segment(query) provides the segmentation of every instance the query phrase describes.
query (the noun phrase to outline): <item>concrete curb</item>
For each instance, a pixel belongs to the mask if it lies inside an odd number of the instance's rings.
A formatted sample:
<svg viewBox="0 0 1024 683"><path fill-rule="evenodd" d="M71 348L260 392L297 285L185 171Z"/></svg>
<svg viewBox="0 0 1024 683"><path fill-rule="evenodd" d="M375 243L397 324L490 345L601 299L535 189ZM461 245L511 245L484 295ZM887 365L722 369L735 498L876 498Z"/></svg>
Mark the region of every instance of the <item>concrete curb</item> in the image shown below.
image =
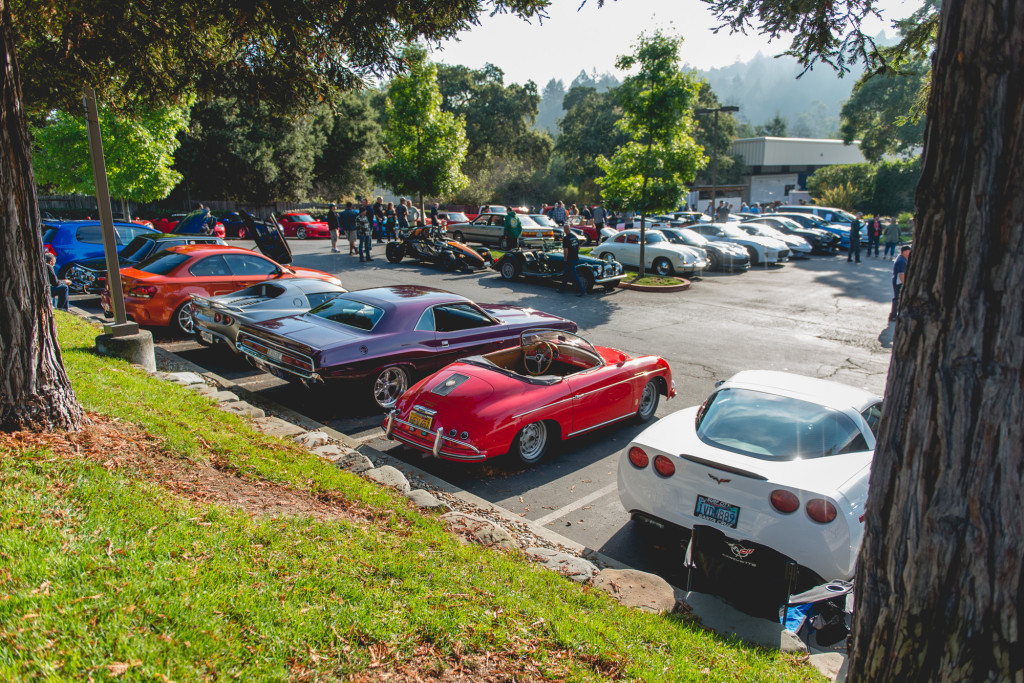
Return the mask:
<svg viewBox="0 0 1024 683"><path fill-rule="evenodd" d="M691 282L683 278L674 278L680 281L679 285L659 286L654 286L630 284L620 281L617 286L620 288L643 292L664 293L670 293L688 290L691 286Z"/></svg>

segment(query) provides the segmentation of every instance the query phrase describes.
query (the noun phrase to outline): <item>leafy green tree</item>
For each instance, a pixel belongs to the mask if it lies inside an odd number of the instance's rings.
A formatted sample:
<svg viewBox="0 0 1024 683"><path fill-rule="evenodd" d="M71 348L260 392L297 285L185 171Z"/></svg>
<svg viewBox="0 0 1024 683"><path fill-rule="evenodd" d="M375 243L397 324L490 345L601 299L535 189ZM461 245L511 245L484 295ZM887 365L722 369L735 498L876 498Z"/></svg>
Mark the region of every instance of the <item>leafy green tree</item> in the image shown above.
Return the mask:
<svg viewBox="0 0 1024 683"><path fill-rule="evenodd" d="M694 127L692 113L699 86L693 75L680 69L678 52L683 39L656 32L651 35L641 35L632 54L619 57L615 66L625 72L636 68L637 72L627 77L619 88L619 98L624 114L618 125L630 140L617 149L610 159L600 156L597 162L605 174L596 180L602 188L602 194L610 209L640 211L642 215L640 258L641 276L645 262L645 219L650 213L669 210L677 206L687 183L692 180L697 170L706 163L706 157L691 135Z"/></svg>
<svg viewBox="0 0 1024 683"><path fill-rule="evenodd" d="M915 191L921 177L921 156L910 159L883 161L877 165L870 211L877 215L896 215L914 210Z"/></svg>
<svg viewBox="0 0 1024 683"><path fill-rule="evenodd" d="M777 110L775 116L770 120L755 127L756 136L785 137L789 136L787 119L781 115Z"/></svg>
<svg viewBox="0 0 1024 683"><path fill-rule="evenodd" d="M595 87L575 86L566 94L563 104L565 115L559 122L559 133L554 149L565 161L566 181L578 186L588 201L596 200L601 193L594 180L602 173L597 159L602 156L610 157L616 149L628 141L628 135L618 124L622 116L622 109L616 101L617 90L598 91Z"/></svg>
<svg viewBox="0 0 1024 683"><path fill-rule="evenodd" d="M754 137L753 131L748 136L740 135L740 128L735 116L730 113L719 113L716 138L715 131L714 118L710 116L698 116L695 120L694 138L709 158L715 151L718 155L717 182L724 184L739 184L746 168L741 155L729 155L729 149L736 137ZM699 85L696 107L714 109L722 104L708 82L702 81ZM706 166L696 174L695 183L701 185L711 185L711 170Z"/></svg>
<svg viewBox="0 0 1024 683"><path fill-rule="evenodd" d="M807 179L808 190L817 203L824 206L834 206L851 211L863 211L867 213L873 213L871 208L875 186L876 166L869 163L860 163L856 164L837 164L820 168ZM829 203L840 200L844 203L839 204Z"/></svg>
<svg viewBox="0 0 1024 683"><path fill-rule="evenodd" d="M566 94L565 84L562 80L552 78L544 87L536 121L536 127L553 135L557 133L558 121L563 114L563 101Z"/></svg>
<svg viewBox="0 0 1024 683"><path fill-rule="evenodd" d="M458 191L469 183L460 168L467 152L468 145L463 118L441 109L441 94L438 87L436 66L428 62L425 49L413 45L406 52L407 73L393 78L388 87L383 125L383 146L385 157L370 168L370 175L383 185L399 193L418 195L421 211L423 207L423 196L444 196Z"/></svg>
<svg viewBox="0 0 1024 683"><path fill-rule="evenodd" d="M169 106L158 108L129 117L116 114L108 109L99 111L110 195L126 201L149 202L165 197L182 178L173 168L174 155L179 145L177 134L187 128L189 113L188 106ZM95 194L95 185L90 163L88 138L84 117L54 110L46 119L45 125L33 131L33 147L37 182L65 193ZM130 210L125 206L122 211L128 216Z"/></svg>
<svg viewBox="0 0 1024 683"><path fill-rule="evenodd" d="M841 133L844 141L848 144L860 138L860 150L869 161L877 161L886 155L912 156L917 154L923 142L925 123L923 118L915 118L907 116L915 107L921 90L925 87L931 72L927 61L922 59L903 66L898 73L888 72L879 74L868 72L858 80L849 99L843 106L841 112Z"/></svg>
<svg viewBox="0 0 1024 683"><path fill-rule="evenodd" d="M1019 119L1024 107L1024 4L1018 0L962 0L929 7L897 49L905 54L928 49L935 35L919 183L916 192L915 241L892 346L892 358L871 469L870 494L864 514L864 540L857 564L857 603L848 680L862 681L1016 680L1022 671L1020 640L1024 538L1019 521L1024 477L1024 421L1019 418L1024 396L1024 346L1020 342L1020 321L1024 319L1024 207L1019 189L1024 186L1024 140ZM736 31L754 28L774 39L794 35L791 51L809 67L819 60L845 70L853 57L883 59L861 27L862 20L877 13L875 3L844 0L712 0L709 4L720 22Z"/></svg>
<svg viewBox="0 0 1024 683"><path fill-rule="evenodd" d="M467 3L462 0L432 0L427 7L395 3L311 2L307 0L278 0L241 7L214 7L181 0L0 0L0 150L0 194L5 200L0 215L0 258L6 264L0 276L0 318L7 325L0 339L0 359L6 372L0 386L0 429L76 428L82 415L62 366L41 258L42 238L27 119L30 112L80 111L82 86L95 87L100 102L121 114L186 101L191 97L234 96L294 111L402 70L404 46L418 39L434 42L450 38L474 25L482 12L512 13L525 18L544 16L548 0L492 0Z"/></svg>

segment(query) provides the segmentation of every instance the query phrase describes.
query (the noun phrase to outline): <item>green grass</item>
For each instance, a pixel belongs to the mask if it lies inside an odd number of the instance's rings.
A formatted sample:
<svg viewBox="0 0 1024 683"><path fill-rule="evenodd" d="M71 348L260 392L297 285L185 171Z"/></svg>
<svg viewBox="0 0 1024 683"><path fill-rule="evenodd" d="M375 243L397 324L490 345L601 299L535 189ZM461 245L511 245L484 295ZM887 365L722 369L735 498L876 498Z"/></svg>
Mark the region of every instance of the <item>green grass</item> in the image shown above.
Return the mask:
<svg viewBox="0 0 1024 683"><path fill-rule="evenodd" d="M188 470L211 464L250 481L273 481L340 506L347 514L332 522L303 517L252 517L236 508L191 502L160 483L142 463L116 456L89 458L33 437L0 439L0 680L50 679L194 680L199 679L306 680L411 671L426 678L460 665L482 677L493 667L520 680L821 680L817 673L792 657L728 642L673 615L651 615L622 608L599 591L581 587L512 555L459 544L433 516L419 514L403 497L340 470L286 442L263 436L193 392L149 377L122 362L97 356L92 350L96 330L73 317L57 313L65 364L82 405L89 411L143 427L159 444L162 457Z"/></svg>
<svg viewBox="0 0 1024 683"><path fill-rule="evenodd" d="M627 284L633 284L647 286L675 286L681 284L678 278L666 277L651 275L640 276L639 272L635 272L630 274L622 281Z"/></svg>

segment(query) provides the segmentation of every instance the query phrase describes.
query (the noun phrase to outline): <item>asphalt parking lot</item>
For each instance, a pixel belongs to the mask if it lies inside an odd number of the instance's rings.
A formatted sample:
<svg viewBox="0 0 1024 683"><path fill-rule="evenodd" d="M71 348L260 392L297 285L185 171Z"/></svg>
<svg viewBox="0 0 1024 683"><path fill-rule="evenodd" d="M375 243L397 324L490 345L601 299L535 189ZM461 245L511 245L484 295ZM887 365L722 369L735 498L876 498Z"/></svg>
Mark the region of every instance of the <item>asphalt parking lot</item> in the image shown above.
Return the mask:
<svg viewBox="0 0 1024 683"><path fill-rule="evenodd" d="M711 273L695 280L689 291L667 294L644 293L620 289L580 298L559 294L548 284L503 281L495 271L456 274L408 261L390 265L377 245L372 263L360 264L357 257L331 253L328 240L290 241L296 265L321 269L339 276L348 290L394 284L428 285L455 292L481 303L507 303L536 308L576 320L581 334L594 344L618 348L632 355L657 354L670 361L679 396L659 404L657 418L700 402L716 384L742 369L772 369L831 379L882 393L888 368L893 327L887 320L891 294L891 262L867 257L861 265L847 263L845 255L813 258L736 274ZM641 538L616 496L616 470L620 452L642 428L631 424L609 427L563 444L538 465L524 470L500 460L475 465L428 459L383 437L380 414L364 396L345 387L323 387L311 390L288 384L253 368L226 350L204 348L195 343L155 331L158 343L192 361L372 446L438 475L479 496L619 560L680 582L680 552L672 539ZM77 305L98 311L98 299L78 299ZM251 242L232 242L239 246L251 246Z"/></svg>

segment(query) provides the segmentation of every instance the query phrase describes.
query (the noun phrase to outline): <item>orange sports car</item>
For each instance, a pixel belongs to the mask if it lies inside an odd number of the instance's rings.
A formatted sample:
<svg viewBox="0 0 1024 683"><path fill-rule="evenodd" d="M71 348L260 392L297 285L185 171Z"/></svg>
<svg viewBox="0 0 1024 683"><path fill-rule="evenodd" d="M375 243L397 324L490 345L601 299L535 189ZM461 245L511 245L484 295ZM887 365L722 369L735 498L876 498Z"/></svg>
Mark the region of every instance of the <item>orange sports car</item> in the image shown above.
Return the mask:
<svg viewBox="0 0 1024 683"><path fill-rule="evenodd" d="M248 249L224 245L195 244L175 247L162 251L132 267L120 270L127 317L143 326L171 326L187 335L193 332L190 295L195 294L206 297L231 293L264 281L299 277L319 279L340 286L340 279L322 271L286 266ZM109 318L113 315L108 290L104 290L101 301L105 313Z"/></svg>

